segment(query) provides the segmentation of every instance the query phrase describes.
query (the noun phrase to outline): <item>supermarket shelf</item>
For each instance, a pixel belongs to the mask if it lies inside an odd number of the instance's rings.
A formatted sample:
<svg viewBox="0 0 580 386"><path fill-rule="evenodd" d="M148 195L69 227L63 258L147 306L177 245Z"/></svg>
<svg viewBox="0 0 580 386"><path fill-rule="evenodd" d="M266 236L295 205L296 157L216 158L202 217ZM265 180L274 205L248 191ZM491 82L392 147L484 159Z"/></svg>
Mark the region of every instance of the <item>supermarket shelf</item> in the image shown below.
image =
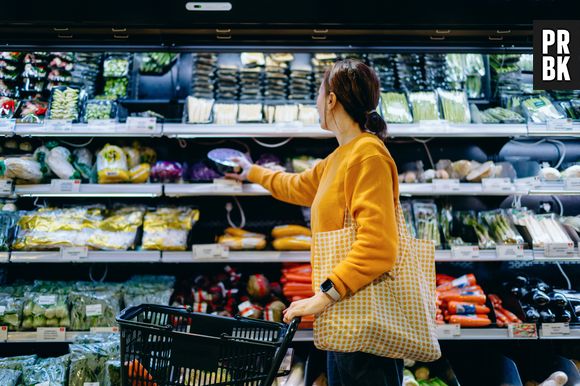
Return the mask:
<svg viewBox="0 0 580 386"><path fill-rule="evenodd" d="M147 129L136 130L130 129L125 123L113 123L101 125L76 124L59 128L56 126L46 126L42 124L16 124L14 134L25 137L28 136L33 137L37 136L48 137L60 137L64 136L85 137L160 137L162 134L162 124L157 124L155 130L145 130Z"/></svg>
<svg viewBox="0 0 580 386"><path fill-rule="evenodd" d="M434 196L439 195L452 196L505 196L514 194L519 195L523 195L527 194L527 190L525 190L512 184L510 190L494 189L484 190L482 184L478 183L460 183L456 189L448 188L442 189L431 183L402 183L399 185L400 189L400 194L406 196Z"/></svg>
<svg viewBox="0 0 580 386"><path fill-rule="evenodd" d="M231 251L228 257L224 258L219 257L203 258L194 258L191 252L163 252L161 260L164 263L280 263L284 262L305 263L310 262L310 252L294 252L272 251L259 251L245 252Z"/></svg>
<svg viewBox="0 0 580 386"><path fill-rule="evenodd" d="M80 184L79 192L66 192L60 191L51 184L25 185L16 185L14 191L15 195L23 197L157 197L162 195L163 189L162 184Z"/></svg>
<svg viewBox="0 0 580 386"><path fill-rule="evenodd" d="M561 121L559 122L548 122L543 124L537 123L529 123L527 126L528 130L528 136L539 136L543 137L547 136L552 137L575 137L580 135L580 122Z"/></svg>
<svg viewBox="0 0 580 386"><path fill-rule="evenodd" d="M87 257L68 257L62 253L57 251L42 251L38 252L34 251L26 252L11 252L10 259L11 263L71 263L69 262L79 263L156 263L161 261L161 253L158 251L89 251Z"/></svg>
<svg viewBox="0 0 580 386"><path fill-rule="evenodd" d="M8 252L0 252L0 263L8 263L9 261L10 253Z"/></svg>
<svg viewBox="0 0 580 386"><path fill-rule="evenodd" d="M24 331L22 332L8 332L6 342L9 343L72 343L78 336L90 334L95 334L89 331L67 331L65 334L65 341L43 341L38 339L36 331Z"/></svg>
<svg viewBox="0 0 580 386"><path fill-rule="evenodd" d="M291 123L269 124L260 123L252 124L220 125L216 124L164 124L163 133L166 136L176 138L212 138L235 137L302 137L325 138L332 138L333 134L329 131L322 130L318 125L304 125L299 122L293 122Z"/></svg>
<svg viewBox="0 0 580 386"><path fill-rule="evenodd" d="M388 124L388 135L394 137L454 137L458 136L465 137L510 137L523 136L527 135L527 126L524 124L450 124L443 122L420 122L422 123L404 124Z"/></svg>
<svg viewBox="0 0 580 386"><path fill-rule="evenodd" d="M541 326L539 330L540 338L541 339L554 339L558 340L575 339L580 339L580 326L571 326L570 329L570 333L568 334L563 334L559 336L544 336L543 330Z"/></svg>
<svg viewBox="0 0 580 386"><path fill-rule="evenodd" d="M435 253L435 258L436 262L482 262L505 261L530 261L534 260L534 256L533 251L529 250L524 250L524 258L500 258L497 254L495 250L480 250L478 256L470 259L468 258L458 258L454 257L451 250L437 250Z"/></svg>
<svg viewBox="0 0 580 386"><path fill-rule="evenodd" d="M198 196L266 196L270 195L269 191L257 184L242 184L241 191L230 188L219 184L211 183L198 183L194 184L164 184L164 192L166 196L173 197Z"/></svg>

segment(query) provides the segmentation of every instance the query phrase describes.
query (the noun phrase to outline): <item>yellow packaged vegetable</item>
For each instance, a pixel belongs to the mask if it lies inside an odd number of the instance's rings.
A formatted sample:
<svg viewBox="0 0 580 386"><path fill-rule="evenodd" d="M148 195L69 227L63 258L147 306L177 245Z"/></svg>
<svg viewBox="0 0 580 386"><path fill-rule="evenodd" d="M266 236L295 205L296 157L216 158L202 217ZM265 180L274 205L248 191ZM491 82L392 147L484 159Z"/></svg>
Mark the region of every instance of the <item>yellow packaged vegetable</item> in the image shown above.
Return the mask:
<svg viewBox="0 0 580 386"><path fill-rule="evenodd" d="M272 233L272 237L277 238L287 237L302 236L311 236L311 230L306 227L298 225L280 225L282 226L277 226L273 228Z"/></svg>
<svg viewBox="0 0 580 386"><path fill-rule="evenodd" d="M129 179L129 174L127 161L125 152L120 147L107 144L97 155L97 171L99 183L114 183L127 182Z"/></svg>
<svg viewBox="0 0 580 386"><path fill-rule="evenodd" d="M273 245L276 250L297 251L303 251L310 250L312 241L310 236L295 236L293 237L285 237L276 239L273 241Z"/></svg>

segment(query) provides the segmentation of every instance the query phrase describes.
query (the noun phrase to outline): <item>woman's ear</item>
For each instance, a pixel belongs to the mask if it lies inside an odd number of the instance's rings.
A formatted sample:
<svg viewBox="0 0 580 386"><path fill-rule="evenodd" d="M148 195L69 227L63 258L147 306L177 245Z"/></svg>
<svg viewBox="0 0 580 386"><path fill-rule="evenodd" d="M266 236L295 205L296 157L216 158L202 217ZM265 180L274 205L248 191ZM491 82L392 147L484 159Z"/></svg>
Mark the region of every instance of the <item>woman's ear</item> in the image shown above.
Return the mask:
<svg viewBox="0 0 580 386"><path fill-rule="evenodd" d="M337 103L337 98L335 93L334 92L330 92L327 97L326 100L327 107L327 111L332 111L335 107Z"/></svg>

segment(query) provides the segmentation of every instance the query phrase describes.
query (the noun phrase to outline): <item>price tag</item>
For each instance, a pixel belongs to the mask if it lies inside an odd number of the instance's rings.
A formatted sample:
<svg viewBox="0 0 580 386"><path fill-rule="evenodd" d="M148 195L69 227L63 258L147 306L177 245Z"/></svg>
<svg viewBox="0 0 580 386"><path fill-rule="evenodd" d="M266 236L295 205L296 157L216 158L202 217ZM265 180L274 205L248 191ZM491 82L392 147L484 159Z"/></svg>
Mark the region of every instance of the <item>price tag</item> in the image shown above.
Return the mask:
<svg viewBox="0 0 580 386"><path fill-rule="evenodd" d="M235 193L239 193L243 192L243 184L239 182L234 180L222 179L214 179L213 182L213 186L216 191L222 191Z"/></svg>
<svg viewBox="0 0 580 386"><path fill-rule="evenodd" d="M84 381L83 386L98 386L101 384L98 382L85 382Z"/></svg>
<svg viewBox="0 0 580 386"><path fill-rule="evenodd" d="M499 259L524 259L524 250L523 245L496 245L496 254Z"/></svg>
<svg viewBox="0 0 580 386"><path fill-rule="evenodd" d="M508 324L508 336L512 338L537 338L538 334L537 333L537 328L536 324L530 323L518 323L514 324Z"/></svg>
<svg viewBox="0 0 580 386"><path fill-rule="evenodd" d="M99 316L102 315L102 305L100 304L94 304L92 305L86 305L85 309L86 307L85 313L87 317L95 316Z"/></svg>
<svg viewBox="0 0 580 386"><path fill-rule="evenodd" d="M40 328L37 328L37 341L45 341L62 342L66 341L66 328L62 327L44 327Z"/></svg>
<svg viewBox="0 0 580 386"><path fill-rule="evenodd" d="M51 192L56 193L78 193L80 190L81 180L74 180L56 179L51 180Z"/></svg>
<svg viewBox="0 0 580 386"><path fill-rule="evenodd" d="M482 181L482 191L510 191L514 188L509 178L483 178Z"/></svg>
<svg viewBox="0 0 580 386"><path fill-rule="evenodd" d="M434 179L432 182L434 191L459 191L460 189L460 181L457 179Z"/></svg>
<svg viewBox="0 0 580 386"><path fill-rule="evenodd" d="M580 189L580 178L568 178L564 180L564 188L567 190L576 190Z"/></svg>
<svg viewBox="0 0 580 386"><path fill-rule="evenodd" d="M544 253L545 257L569 257L574 255L574 243L544 243Z"/></svg>
<svg viewBox="0 0 580 386"><path fill-rule="evenodd" d="M419 121L419 129L422 130L445 130L449 128L449 125L447 121L443 120L421 120L423 121Z"/></svg>
<svg viewBox="0 0 580 386"><path fill-rule="evenodd" d="M42 295L38 297L37 303L40 305L52 305L56 304L56 295Z"/></svg>
<svg viewBox="0 0 580 386"><path fill-rule="evenodd" d="M542 336L547 337L558 337L570 335L570 328L568 323L544 323L541 325L542 331Z"/></svg>
<svg viewBox="0 0 580 386"><path fill-rule="evenodd" d="M538 178L539 177L533 176L535 177L529 177L517 179L514 182L515 186L519 188L526 189L534 189L540 186L540 182Z"/></svg>
<svg viewBox="0 0 580 386"><path fill-rule="evenodd" d="M45 130L49 131L72 131L72 120L58 120L48 119L44 121Z"/></svg>
<svg viewBox="0 0 580 386"><path fill-rule="evenodd" d="M0 326L0 341L7 341L8 339L8 327L6 326Z"/></svg>
<svg viewBox="0 0 580 386"><path fill-rule="evenodd" d="M78 260L89 257L88 256L88 247L84 246L85 247L61 247L60 251L61 255L61 259L66 260Z"/></svg>
<svg viewBox="0 0 580 386"><path fill-rule="evenodd" d="M1 179L0 182L0 194L11 194L12 192L13 181L10 179Z"/></svg>
<svg viewBox="0 0 580 386"><path fill-rule="evenodd" d="M213 258L227 258L229 255L229 249L225 246L218 244L199 244L192 246L192 254L194 259Z"/></svg>
<svg viewBox="0 0 580 386"><path fill-rule="evenodd" d="M119 328L117 327L91 327L90 329L90 333L94 334L109 333L117 333L119 332Z"/></svg>
<svg viewBox="0 0 580 386"><path fill-rule="evenodd" d="M94 119L92 120L88 120L88 126L92 128L107 129L114 129L116 125L116 121L113 119Z"/></svg>
<svg viewBox="0 0 580 386"><path fill-rule="evenodd" d="M0 119L0 132L8 132L10 133L14 131L15 127L15 120L13 119Z"/></svg>
<svg viewBox="0 0 580 386"><path fill-rule="evenodd" d="M128 131L154 131L156 128L157 119L153 117L128 117L126 123L126 127Z"/></svg>
<svg viewBox="0 0 580 386"><path fill-rule="evenodd" d="M571 119L554 119L546 121L546 128L549 132L550 131L573 130L573 123Z"/></svg>
<svg viewBox="0 0 580 386"><path fill-rule="evenodd" d="M474 259L479 257L479 248L476 246L457 245L453 245L451 249L453 259Z"/></svg>
<svg viewBox="0 0 580 386"><path fill-rule="evenodd" d="M437 325L436 328L437 334L439 338L447 338L451 337L460 336L461 334L461 329L459 324L444 324L442 325Z"/></svg>

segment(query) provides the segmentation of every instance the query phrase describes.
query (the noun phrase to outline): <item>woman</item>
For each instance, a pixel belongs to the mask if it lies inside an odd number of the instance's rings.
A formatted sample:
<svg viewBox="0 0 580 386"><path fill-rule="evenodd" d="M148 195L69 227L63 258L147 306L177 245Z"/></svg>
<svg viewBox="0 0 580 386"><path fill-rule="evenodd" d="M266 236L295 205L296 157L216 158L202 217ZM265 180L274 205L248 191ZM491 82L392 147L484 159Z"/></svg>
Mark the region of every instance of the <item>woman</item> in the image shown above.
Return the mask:
<svg viewBox="0 0 580 386"><path fill-rule="evenodd" d="M321 127L334 133L340 145L336 150L312 169L299 174L276 172L251 164L246 160L238 160L243 172L229 177L261 184L277 199L298 205L311 207L311 224L313 234L343 229L346 209L357 224L356 238L346 258L333 268L332 273L313 297L294 302L284 312L285 323L299 316L320 314L335 302L353 294L393 268L398 250L398 242L395 207L399 196L396 164L383 143L386 132L386 123L376 111L380 94L379 81L374 71L363 63L352 60L338 61L326 74L320 87L317 103ZM402 383L403 360L380 357L361 352L348 353L328 352L328 377L330 386L378 385L397 386Z"/></svg>

